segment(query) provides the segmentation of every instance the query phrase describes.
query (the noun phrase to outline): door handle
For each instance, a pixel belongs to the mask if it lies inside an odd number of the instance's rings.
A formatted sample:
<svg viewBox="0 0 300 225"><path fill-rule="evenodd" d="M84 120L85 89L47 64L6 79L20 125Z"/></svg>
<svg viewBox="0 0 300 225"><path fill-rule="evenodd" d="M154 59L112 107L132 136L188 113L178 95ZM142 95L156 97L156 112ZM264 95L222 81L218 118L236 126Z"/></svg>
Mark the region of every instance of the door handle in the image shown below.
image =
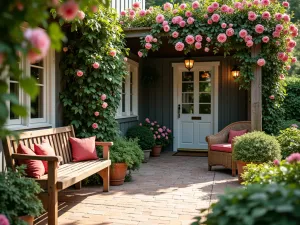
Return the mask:
<svg viewBox="0 0 300 225"><path fill-rule="evenodd" d="M181 109L181 105L179 103L178 105L178 120L180 117Z"/></svg>

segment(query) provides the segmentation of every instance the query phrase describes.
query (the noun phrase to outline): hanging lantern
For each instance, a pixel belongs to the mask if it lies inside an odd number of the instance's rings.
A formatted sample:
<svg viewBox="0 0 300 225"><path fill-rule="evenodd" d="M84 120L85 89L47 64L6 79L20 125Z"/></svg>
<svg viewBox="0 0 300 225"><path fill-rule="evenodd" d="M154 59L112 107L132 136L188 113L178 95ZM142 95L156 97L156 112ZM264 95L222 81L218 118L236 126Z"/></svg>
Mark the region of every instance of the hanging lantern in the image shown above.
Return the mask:
<svg viewBox="0 0 300 225"><path fill-rule="evenodd" d="M240 70L237 65L236 65L232 68L231 73L234 79L237 79L240 75Z"/></svg>
<svg viewBox="0 0 300 225"><path fill-rule="evenodd" d="M191 59L190 55L187 55L187 56L184 61L185 66L189 71L193 68L194 64L194 60L192 59Z"/></svg>

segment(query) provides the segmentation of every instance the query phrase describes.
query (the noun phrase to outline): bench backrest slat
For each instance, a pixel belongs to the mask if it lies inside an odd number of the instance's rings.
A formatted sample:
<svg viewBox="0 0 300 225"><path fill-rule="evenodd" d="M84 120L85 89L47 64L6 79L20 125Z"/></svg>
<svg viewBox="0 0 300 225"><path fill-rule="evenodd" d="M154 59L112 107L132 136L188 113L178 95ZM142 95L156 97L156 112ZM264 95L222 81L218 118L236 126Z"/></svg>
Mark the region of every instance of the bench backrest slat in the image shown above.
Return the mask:
<svg viewBox="0 0 300 225"><path fill-rule="evenodd" d="M28 131L24 132L20 135L19 140L25 145L34 150L34 143L38 144L42 143L43 138L44 139L48 140L50 144L53 148L57 156L61 156L63 159L62 164L64 164L72 161L72 157L71 148L69 140L69 137L75 137L75 133L73 127L74 126L65 126L67 127L53 128L41 130ZM5 141L3 141L4 152L6 160L7 165L10 167L14 167L15 162L12 160L11 156L13 153L17 153L18 143L20 142L13 137L8 136Z"/></svg>

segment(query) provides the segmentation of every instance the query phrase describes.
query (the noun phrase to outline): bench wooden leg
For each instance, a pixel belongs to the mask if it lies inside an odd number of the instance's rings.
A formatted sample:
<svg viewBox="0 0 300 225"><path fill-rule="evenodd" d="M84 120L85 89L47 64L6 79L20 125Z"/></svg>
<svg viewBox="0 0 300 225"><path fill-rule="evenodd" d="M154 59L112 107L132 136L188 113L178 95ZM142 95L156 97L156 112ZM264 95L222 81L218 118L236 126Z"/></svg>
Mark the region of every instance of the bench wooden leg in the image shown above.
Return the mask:
<svg viewBox="0 0 300 225"><path fill-rule="evenodd" d="M82 182L81 181L79 182L74 185L75 187L75 189L81 189L82 185Z"/></svg>
<svg viewBox="0 0 300 225"><path fill-rule="evenodd" d="M58 191L56 186L57 182L57 162L48 162L48 224L51 225L58 225Z"/></svg>
<svg viewBox="0 0 300 225"><path fill-rule="evenodd" d="M110 184L109 183L110 181L109 176L110 178L109 171L110 171L109 167L107 168L106 168L100 171L99 174L102 177L103 181L103 191L105 192L109 192L109 188Z"/></svg>

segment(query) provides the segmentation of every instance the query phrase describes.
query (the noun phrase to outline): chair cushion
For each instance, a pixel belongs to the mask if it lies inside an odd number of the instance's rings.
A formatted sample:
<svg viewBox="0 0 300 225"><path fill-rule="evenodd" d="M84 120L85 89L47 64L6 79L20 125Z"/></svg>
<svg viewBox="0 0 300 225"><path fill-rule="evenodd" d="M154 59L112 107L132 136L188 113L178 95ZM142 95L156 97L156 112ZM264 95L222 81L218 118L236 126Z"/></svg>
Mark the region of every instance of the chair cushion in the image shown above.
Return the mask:
<svg viewBox="0 0 300 225"><path fill-rule="evenodd" d="M81 139L77 138L70 137L69 139L71 144L72 150L72 152L73 162L77 162L81 161L92 160L98 159L96 151L95 144L96 137L94 135L93 137Z"/></svg>
<svg viewBox="0 0 300 225"><path fill-rule="evenodd" d="M51 146L48 140L44 139L43 140L41 144L38 144L34 143L34 150L37 155L54 156L56 156L55 153L54 149ZM42 161L43 164L45 168L45 172L47 175L48 171L48 162L46 161Z"/></svg>
<svg viewBox="0 0 300 225"><path fill-rule="evenodd" d="M28 167L25 170L27 176L35 178L39 178L45 174L45 168L41 160L18 160L19 165L24 164ZM17 150L17 153L22 154L32 155L36 155L30 148L26 146L22 143L20 143Z"/></svg>
<svg viewBox="0 0 300 225"><path fill-rule="evenodd" d="M227 143L223 143L225 144L217 144L211 145L210 149L213 151L229 152L230 153L232 152L232 148L231 144Z"/></svg>
<svg viewBox="0 0 300 225"><path fill-rule="evenodd" d="M241 136L247 133L248 131L246 128L245 130L241 130L237 131L234 130L230 130L229 133L228 143L232 143L232 141L235 137L240 136Z"/></svg>

